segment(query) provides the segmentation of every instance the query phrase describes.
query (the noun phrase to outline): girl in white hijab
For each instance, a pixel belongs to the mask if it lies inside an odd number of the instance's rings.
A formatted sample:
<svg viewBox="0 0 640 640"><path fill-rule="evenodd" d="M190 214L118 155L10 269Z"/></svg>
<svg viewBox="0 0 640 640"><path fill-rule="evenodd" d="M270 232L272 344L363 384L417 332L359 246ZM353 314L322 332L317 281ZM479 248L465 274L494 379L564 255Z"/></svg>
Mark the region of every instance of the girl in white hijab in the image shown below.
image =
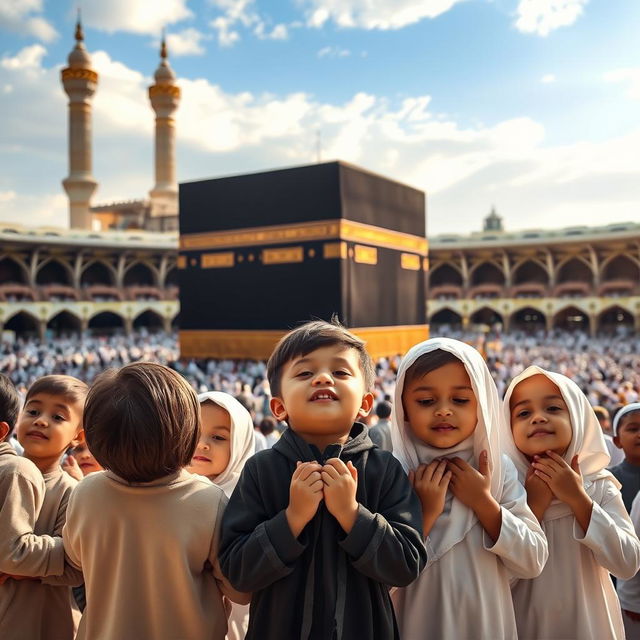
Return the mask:
<svg viewBox="0 0 640 640"><path fill-rule="evenodd" d="M484 360L474 348L457 340L436 338L414 346L403 358L398 371L392 418L393 452L406 470L422 504L428 559L427 567L415 583L392 594L401 637L418 640L422 638L493 639L517 638L516 624L509 585L510 576L534 577L540 573L547 557L546 540L526 501L526 495L512 463L501 454L499 439L502 414L496 388Z"/></svg>
<svg viewBox="0 0 640 640"><path fill-rule="evenodd" d="M504 447L514 462L527 491L529 505L540 521L548 539L549 560L539 578L514 581L513 594L519 637L524 640L538 638L552 639L625 638L619 603L609 573L625 579L632 577L640 566L640 544L621 498L618 481L605 469L609 456L598 420L586 397L571 379L532 365L510 383L504 402L506 424Z"/></svg>
<svg viewBox="0 0 640 640"><path fill-rule="evenodd" d="M226 393L213 391L200 394L198 398L201 406L201 432L200 439L188 470L192 473L203 475L222 488L228 498L231 496L246 462L255 452L255 440L253 424L250 414L234 397ZM244 638L248 627L249 605L242 605L231 603L232 607L228 622L227 640L240 640Z"/></svg>

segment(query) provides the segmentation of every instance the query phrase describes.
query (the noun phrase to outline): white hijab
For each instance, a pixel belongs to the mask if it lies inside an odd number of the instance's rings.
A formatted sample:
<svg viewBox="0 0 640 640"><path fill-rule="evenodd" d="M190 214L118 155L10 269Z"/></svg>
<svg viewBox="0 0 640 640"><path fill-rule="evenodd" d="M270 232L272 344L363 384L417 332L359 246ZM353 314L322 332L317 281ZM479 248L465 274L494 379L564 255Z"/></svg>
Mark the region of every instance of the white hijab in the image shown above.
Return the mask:
<svg viewBox="0 0 640 640"><path fill-rule="evenodd" d="M255 440L253 423L249 412L232 396L223 392L212 391L197 395L200 405L209 400L228 412L230 416L230 457L228 466L212 481L223 489L227 497L231 495L238 481L243 468L246 462L255 452Z"/></svg>
<svg viewBox="0 0 640 640"><path fill-rule="evenodd" d="M407 472L415 469L421 464L429 464L435 458L460 457L476 468L481 450L487 450L491 472L491 494L499 501L502 491L502 473L499 424L503 420L497 389L485 362L477 350L462 341L446 338L433 338L412 347L402 360L398 370L392 416L392 431L393 453ZM402 402L405 374L418 358L425 354L438 349L452 353L462 362L469 376L478 405L478 421L474 433L464 441L449 449L438 449L427 445L416 438L405 418ZM460 502L448 490L445 509L434 525L429 535L429 541L432 551L428 565L436 561L466 536L477 520L473 511Z"/></svg>
<svg viewBox="0 0 640 640"><path fill-rule="evenodd" d="M573 434L569 446L563 456L564 460L569 464L575 455L579 455L578 462L582 474L585 489L590 497L597 502L602 498L606 483L596 481L606 478L612 479L619 489L620 485L606 468L610 461L610 457L599 421L588 400L574 381L561 374L545 370L537 366L530 366L513 379L506 392L503 404L503 410L505 415L503 444L505 452L511 457L519 473L520 481L524 483L530 463L526 456L518 450L513 439L511 424L510 398L516 386L524 380L532 376L541 374L546 376L558 387L569 411ZM571 513L570 507L561 501L554 499L544 515L543 520L548 521L562 517Z"/></svg>

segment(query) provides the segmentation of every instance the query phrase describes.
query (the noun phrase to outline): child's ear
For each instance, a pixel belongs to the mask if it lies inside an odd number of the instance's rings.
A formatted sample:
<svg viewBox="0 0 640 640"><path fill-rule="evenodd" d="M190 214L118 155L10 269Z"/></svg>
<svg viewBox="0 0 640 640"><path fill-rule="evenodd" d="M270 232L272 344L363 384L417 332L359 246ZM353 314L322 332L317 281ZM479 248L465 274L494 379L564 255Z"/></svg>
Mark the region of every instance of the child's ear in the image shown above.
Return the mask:
<svg viewBox="0 0 640 640"><path fill-rule="evenodd" d="M287 420L287 412L284 403L281 398L277 397L272 397L270 401L270 407L271 411L274 416L278 421L283 422Z"/></svg>
<svg viewBox="0 0 640 640"><path fill-rule="evenodd" d="M372 392L368 392L364 394L362 401L361 406L358 412L358 415L364 418L364 417L368 416L373 407L374 400L374 396Z"/></svg>
<svg viewBox="0 0 640 640"><path fill-rule="evenodd" d="M617 448L621 449L623 448L619 438L618 436L614 436L613 439L613 441Z"/></svg>
<svg viewBox="0 0 640 640"><path fill-rule="evenodd" d="M71 441L70 446L75 447L77 446L85 440L85 433L83 428L80 428L77 433L73 440Z"/></svg>
<svg viewBox="0 0 640 640"><path fill-rule="evenodd" d="M4 441L7 436L8 436L10 429L8 422L0 421L0 442Z"/></svg>

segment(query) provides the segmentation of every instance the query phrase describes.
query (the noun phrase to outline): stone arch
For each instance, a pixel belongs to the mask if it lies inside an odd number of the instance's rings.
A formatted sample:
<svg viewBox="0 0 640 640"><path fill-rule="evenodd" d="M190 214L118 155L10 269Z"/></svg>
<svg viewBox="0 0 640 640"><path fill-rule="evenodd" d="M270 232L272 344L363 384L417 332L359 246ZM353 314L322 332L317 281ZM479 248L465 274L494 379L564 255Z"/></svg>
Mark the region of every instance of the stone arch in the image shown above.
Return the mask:
<svg viewBox="0 0 640 640"><path fill-rule="evenodd" d="M133 322L133 328L137 330L143 328L145 328L152 332L162 331L164 325L162 316L152 309L146 309L137 315Z"/></svg>
<svg viewBox="0 0 640 640"><path fill-rule="evenodd" d="M446 325L450 327L462 327L462 316L455 311L447 307L446 307L434 313L430 318L430 325L434 326L441 326Z"/></svg>
<svg viewBox="0 0 640 640"><path fill-rule="evenodd" d="M489 261L485 261L474 266L471 271L471 286L475 286L489 284L504 286L506 281L506 277L503 270L494 263Z"/></svg>
<svg viewBox="0 0 640 640"><path fill-rule="evenodd" d="M153 287L157 286L157 273L156 269L146 262L141 261L137 261L128 266L125 272L123 283L126 287L132 286L147 287Z"/></svg>
<svg viewBox="0 0 640 640"><path fill-rule="evenodd" d="M574 256L563 261L558 265L557 270L555 294L559 296L578 297L589 295L592 293L593 282L594 278L592 269L588 262L580 257Z"/></svg>
<svg viewBox="0 0 640 640"><path fill-rule="evenodd" d="M429 286L434 287L446 285L463 286L463 277L459 270L453 263L445 262L435 267L429 271Z"/></svg>
<svg viewBox="0 0 640 640"><path fill-rule="evenodd" d="M589 319L587 313L578 307L576 306L568 306L556 312L553 318L553 327L556 328L573 331L574 330L589 331Z"/></svg>
<svg viewBox="0 0 640 640"><path fill-rule="evenodd" d="M74 313L66 309L61 311L49 319L47 323L47 329L53 332L57 336L77 334L81 333L82 329L81 319Z"/></svg>
<svg viewBox="0 0 640 640"><path fill-rule="evenodd" d="M95 314L89 319L88 328L94 335L109 335L123 331L125 328L125 320L119 313L112 311L103 311Z"/></svg>
<svg viewBox="0 0 640 640"><path fill-rule="evenodd" d="M4 285L11 284L17 284L27 286L29 286L29 272L26 266L14 257L10 256L4 256L0 258L0 284Z"/></svg>
<svg viewBox="0 0 640 640"><path fill-rule="evenodd" d="M115 270L111 265L104 261L100 260L93 260L84 266L80 280L81 286L105 286L112 287L116 285L116 275Z"/></svg>
<svg viewBox="0 0 640 640"><path fill-rule="evenodd" d="M471 324L482 324L491 327L497 324L504 324L504 318L500 313L488 306L484 306L471 314L470 319Z"/></svg>
<svg viewBox="0 0 640 640"><path fill-rule="evenodd" d="M517 310L511 315L510 324L511 330L533 331L544 330L546 327L546 317L543 312L533 307L528 306Z"/></svg>
<svg viewBox="0 0 640 640"><path fill-rule="evenodd" d="M532 259L527 259L516 266L513 271L513 284L517 285L533 283L547 285L549 284L550 280L549 274L546 268L537 261Z"/></svg>
<svg viewBox="0 0 640 640"><path fill-rule="evenodd" d="M599 291L599 295L616 296L622 296L637 295L639 289L640 277L640 268L637 261L628 255L622 254L617 254L608 258L603 263L601 270L601 274Z"/></svg>
<svg viewBox="0 0 640 640"><path fill-rule="evenodd" d="M172 266L167 272L165 278L164 287L179 287L179 271L176 266Z"/></svg>
<svg viewBox="0 0 640 640"><path fill-rule="evenodd" d="M632 330L634 329L634 317L628 310L618 305L612 305L599 313L597 325L599 331L610 334Z"/></svg>
<svg viewBox="0 0 640 640"><path fill-rule="evenodd" d="M33 338L40 336L39 327L40 327L39 320L32 314L25 310L21 310L9 318L4 324L4 330L13 331L18 337Z"/></svg>
<svg viewBox="0 0 640 640"><path fill-rule="evenodd" d="M69 287L73 287L73 272L69 264L57 258L50 258L43 262L38 268L36 275L36 284L40 286L47 285L60 285Z"/></svg>

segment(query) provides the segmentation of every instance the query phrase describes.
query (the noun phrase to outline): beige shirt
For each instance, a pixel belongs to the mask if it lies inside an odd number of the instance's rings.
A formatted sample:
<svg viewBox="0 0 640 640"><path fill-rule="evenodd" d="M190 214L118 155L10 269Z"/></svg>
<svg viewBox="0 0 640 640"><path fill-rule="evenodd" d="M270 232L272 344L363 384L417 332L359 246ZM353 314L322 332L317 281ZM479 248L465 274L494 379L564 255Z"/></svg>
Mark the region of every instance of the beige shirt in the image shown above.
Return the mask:
<svg viewBox="0 0 640 640"><path fill-rule="evenodd" d="M246 603L250 598L235 591L221 574L217 558L222 516L227 500L222 490L205 478L182 471L150 483L130 484L109 471L88 475L72 494L63 535L65 548L69 560L84 571L87 602L77 636L78 640L223 640L227 629L227 616L222 594L235 601Z"/></svg>
<svg viewBox="0 0 640 640"><path fill-rule="evenodd" d="M47 577L40 581L21 581L9 580L0 589L0 602L7 600L7 606L0 618L0 638L7 639L38 638L38 640L73 640L75 632L70 589L68 585L82 584L82 574L75 569L66 567L63 575ZM68 500L77 482L60 468L43 476L46 489L41 510L33 531L39 535L61 536Z"/></svg>

